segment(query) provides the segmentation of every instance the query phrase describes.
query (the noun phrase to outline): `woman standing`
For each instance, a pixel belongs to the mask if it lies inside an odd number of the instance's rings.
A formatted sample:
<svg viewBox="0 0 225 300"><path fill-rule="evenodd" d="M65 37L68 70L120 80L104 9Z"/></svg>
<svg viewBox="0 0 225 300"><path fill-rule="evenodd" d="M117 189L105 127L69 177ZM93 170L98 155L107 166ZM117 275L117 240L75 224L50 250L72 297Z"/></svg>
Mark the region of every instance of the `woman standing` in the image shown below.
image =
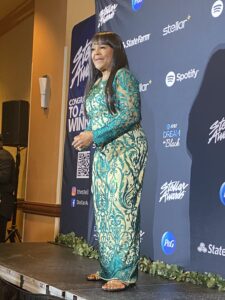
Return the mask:
<svg viewBox="0 0 225 300"><path fill-rule="evenodd" d="M140 211L139 207L144 173L147 157L147 141L141 125L139 85L137 81L128 69L128 63L123 44L119 36L112 32L102 32L95 34L92 40L91 52L90 75L86 90L86 99L85 104L87 115L89 119L89 124L86 130L74 138L73 145L77 150L88 147L93 141L96 145L96 150L94 154L92 180L92 187L95 211L95 216L99 242L100 266L100 272L86 276L88 280L102 280L106 281L102 288L107 291L116 291L125 289L129 285L135 283L137 279L139 255L140 231Z"/></svg>

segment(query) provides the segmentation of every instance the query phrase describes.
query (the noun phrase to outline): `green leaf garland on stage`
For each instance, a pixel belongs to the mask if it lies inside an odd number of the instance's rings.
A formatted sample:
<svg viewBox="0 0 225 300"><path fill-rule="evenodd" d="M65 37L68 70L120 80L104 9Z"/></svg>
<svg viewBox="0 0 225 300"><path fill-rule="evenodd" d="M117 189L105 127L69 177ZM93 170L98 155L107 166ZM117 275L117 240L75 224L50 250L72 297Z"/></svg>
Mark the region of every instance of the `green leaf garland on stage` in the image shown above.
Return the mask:
<svg viewBox="0 0 225 300"><path fill-rule="evenodd" d="M225 280L220 276L216 274L206 272L202 273L189 271L186 271L179 266L175 265L170 265L165 263L161 261L156 261L152 262L149 258L145 257L141 257L139 261L139 267L140 271L147 273L153 276L159 276L165 279L170 280L175 280L179 282L189 282L193 284L198 285L204 286L210 288L215 288L221 291L225 291ZM55 243L59 245L63 245L73 249L73 253L78 255L87 257L89 258L98 259L99 255L97 250L86 242L84 238L76 236L74 232L67 234L60 234L55 238Z"/></svg>

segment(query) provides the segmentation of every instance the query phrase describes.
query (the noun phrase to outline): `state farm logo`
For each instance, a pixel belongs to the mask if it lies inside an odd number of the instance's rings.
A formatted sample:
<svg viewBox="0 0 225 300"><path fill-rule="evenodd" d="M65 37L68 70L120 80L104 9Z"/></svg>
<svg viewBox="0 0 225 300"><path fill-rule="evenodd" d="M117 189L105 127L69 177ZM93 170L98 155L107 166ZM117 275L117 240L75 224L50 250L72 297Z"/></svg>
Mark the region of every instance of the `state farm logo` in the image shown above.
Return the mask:
<svg viewBox="0 0 225 300"><path fill-rule="evenodd" d="M200 252L207 253L207 249L205 245L205 243L201 242L199 246L197 248L198 252L199 252L202 253Z"/></svg>
<svg viewBox="0 0 225 300"><path fill-rule="evenodd" d="M110 4L100 11L99 15L98 28L99 28L104 24L110 20L114 18L118 4Z"/></svg>
<svg viewBox="0 0 225 300"><path fill-rule="evenodd" d="M149 41L150 37L150 35L152 34L148 33L143 35L138 35L138 36L131 39L129 39L124 42L123 41L123 45L125 49L128 48L138 45L145 42Z"/></svg>
<svg viewBox="0 0 225 300"><path fill-rule="evenodd" d="M216 18L220 16L222 14L223 10L223 2L222 0L218 0L215 2L214 3L211 9L211 13L214 18Z"/></svg>
<svg viewBox="0 0 225 300"><path fill-rule="evenodd" d="M151 85L152 81L150 80L146 83L139 83L139 92L146 92L148 89L149 85Z"/></svg>
<svg viewBox="0 0 225 300"><path fill-rule="evenodd" d="M211 243L207 245L203 242L202 241L198 247L197 246L197 250L199 253L206 254L207 254L219 256L225 256L225 248L221 246L216 246L215 244L211 244Z"/></svg>
<svg viewBox="0 0 225 300"><path fill-rule="evenodd" d="M166 27L163 28L163 36L165 36L172 33L179 31L184 29L187 22L190 21L191 17L189 14L187 18L183 20L177 21L174 23L170 25L169 23Z"/></svg>
<svg viewBox="0 0 225 300"><path fill-rule="evenodd" d="M212 141L215 144L224 140L225 138L225 118L223 117L220 122L219 120L218 120L213 123L210 127L210 130L208 142L209 145Z"/></svg>
<svg viewBox="0 0 225 300"><path fill-rule="evenodd" d="M190 79L196 79L198 75L199 70L194 68L191 69L184 73L176 73L172 71L168 72L167 76L166 74L165 82L168 87L172 87L175 83L176 82L180 83L185 80Z"/></svg>

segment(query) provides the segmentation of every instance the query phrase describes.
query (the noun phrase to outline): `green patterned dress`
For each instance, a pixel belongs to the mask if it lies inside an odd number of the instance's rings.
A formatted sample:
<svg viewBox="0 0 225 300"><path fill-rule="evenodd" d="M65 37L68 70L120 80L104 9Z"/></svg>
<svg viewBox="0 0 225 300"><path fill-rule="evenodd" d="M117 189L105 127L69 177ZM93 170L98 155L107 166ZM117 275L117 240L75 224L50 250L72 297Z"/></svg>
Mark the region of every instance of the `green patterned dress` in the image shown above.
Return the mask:
<svg viewBox="0 0 225 300"><path fill-rule="evenodd" d="M96 226L98 234L99 244L100 265L101 269L98 273L103 280L118 279L127 284L136 283L137 277L139 254L140 232L140 211L139 207L145 166L147 157L147 142L146 137L140 125L140 104L139 85L128 69L123 68L117 71L113 84L115 95L115 106L118 113L111 115L107 108L104 91L106 82L101 80L93 86L86 100L86 108L89 119L89 124L86 130L92 130L94 142L96 145L96 150L94 155L92 177L92 189L94 202Z"/></svg>

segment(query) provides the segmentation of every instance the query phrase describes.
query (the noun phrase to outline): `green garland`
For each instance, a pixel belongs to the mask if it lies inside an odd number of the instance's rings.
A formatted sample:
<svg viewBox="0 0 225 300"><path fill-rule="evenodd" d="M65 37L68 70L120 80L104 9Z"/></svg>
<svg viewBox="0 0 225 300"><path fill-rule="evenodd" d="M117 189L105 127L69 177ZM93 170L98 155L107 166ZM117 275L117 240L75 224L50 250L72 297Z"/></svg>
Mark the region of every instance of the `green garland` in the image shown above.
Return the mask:
<svg viewBox="0 0 225 300"><path fill-rule="evenodd" d="M165 279L170 280L175 280L179 282L189 282L193 284L200 285L210 288L216 288L220 291L225 291L225 279L218 275L211 273L201 273L188 271L184 271L180 266L167 264L161 261L156 261L152 262L149 258L145 257L141 257L139 263L139 268L140 270L153 276L159 276ZM73 253L83 256L95 259L99 259L98 251L88 244L82 237L77 237L74 232L67 234L59 234L56 238L55 243L66 246L73 249Z"/></svg>
<svg viewBox="0 0 225 300"><path fill-rule="evenodd" d="M98 251L91 246L81 237L77 237L74 232L72 232L68 234L60 234L56 237L55 242L58 244L64 245L68 247L73 249L73 253L78 255L87 257L97 259L99 258Z"/></svg>

